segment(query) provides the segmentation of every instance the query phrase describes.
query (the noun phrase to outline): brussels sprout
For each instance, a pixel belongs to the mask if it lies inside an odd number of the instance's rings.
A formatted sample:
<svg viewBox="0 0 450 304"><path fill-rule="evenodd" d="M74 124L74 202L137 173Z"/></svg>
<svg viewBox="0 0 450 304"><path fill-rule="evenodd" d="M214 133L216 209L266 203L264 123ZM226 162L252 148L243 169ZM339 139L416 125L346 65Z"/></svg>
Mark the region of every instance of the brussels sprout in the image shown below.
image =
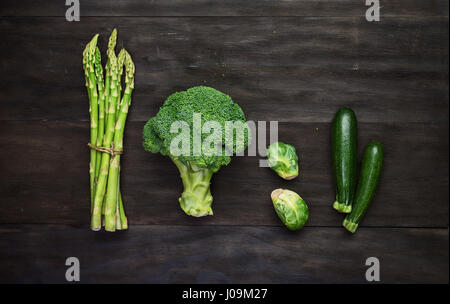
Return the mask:
<svg viewBox="0 0 450 304"><path fill-rule="evenodd" d="M304 226L307 221L309 216L309 212L308 207L305 202L297 193L290 190L284 189L275 189L271 194L271 198L273 202L275 210L278 215L280 219L287 228L294 231L300 229Z"/></svg>
<svg viewBox="0 0 450 304"><path fill-rule="evenodd" d="M295 147L291 145L280 142L277 142L269 145L267 152L268 162L269 167L273 169L279 176L286 180L290 180L298 176L298 158Z"/></svg>

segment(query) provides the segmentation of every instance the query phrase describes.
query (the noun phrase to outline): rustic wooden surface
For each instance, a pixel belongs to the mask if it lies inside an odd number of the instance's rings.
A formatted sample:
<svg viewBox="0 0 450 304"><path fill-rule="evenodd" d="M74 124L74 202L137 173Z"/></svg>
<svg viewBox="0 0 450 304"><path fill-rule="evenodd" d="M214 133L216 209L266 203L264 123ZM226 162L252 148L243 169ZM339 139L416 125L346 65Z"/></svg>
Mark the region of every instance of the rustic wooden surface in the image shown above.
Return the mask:
<svg viewBox="0 0 450 304"><path fill-rule="evenodd" d="M448 1L391 0L382 2L381 22L369 24L364 17L364 1L343 0L253 1L176 0L172 1L81 1L81 22L66 22L64 1L3 0L0 5L0 143L0 282L64 282L65 259L70 256L80 257L82 282L205 283L340 283L365 282L365 258L372 256L380 258L382 283L447 283L448 279L449 91L448 82ZM225 92L241 105L250 120L280 120L280 139L295 145L300 153L300 178L289 182L282 181L270 170L258 167L258 159L254 157L235 158L230 166L221 169L213 178L214 216L200 219L191 218L183 214L176 200L182 188L177 171L168 159L145 152L141 147L141 129L170 93L200 84L210 85ZM89 232L88 141L88 105L81 64L81 50L94 33L100 33L102 50L113 26L118 28L118 46L124 46L130 51L136 64L136 89L126 131L122 181L125 204L131 227L126 233ZM384 171L374 202L356 234L352 236L341 227L342 217L331 209L334 195L329 152L330 123L336 110L343 105L350 105L358 115L360 151L369 140L381 140L386 150ZM304 230L293 234L282 227L273 210L269 196L270 191L280 186L299 191L310 206L310 220Z"/></svg>

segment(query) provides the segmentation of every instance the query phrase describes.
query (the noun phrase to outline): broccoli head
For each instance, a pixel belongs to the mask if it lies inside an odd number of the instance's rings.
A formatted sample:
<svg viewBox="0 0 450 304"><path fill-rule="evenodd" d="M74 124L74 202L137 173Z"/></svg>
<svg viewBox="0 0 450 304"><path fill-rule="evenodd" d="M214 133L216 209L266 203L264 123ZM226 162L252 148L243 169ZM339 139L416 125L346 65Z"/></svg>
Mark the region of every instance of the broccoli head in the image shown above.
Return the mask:
<svg viewBox="0 0 450 304"><path fill-rule="evenodd" d="M167 98L157 114L146 123L143 130L143 146L146 151L157 153L170 157L179 170L183 184L184 190L179 200L181 207L186 214L197 217L214 214L211 207L213 199L210 190L210 182L213 174L218 171L221 167L230 163L232 155L243 151L248 146L250 133L244 113L240 107L227 95L210 87L202 86L197 86L184 91L174 93Z"/></svg>

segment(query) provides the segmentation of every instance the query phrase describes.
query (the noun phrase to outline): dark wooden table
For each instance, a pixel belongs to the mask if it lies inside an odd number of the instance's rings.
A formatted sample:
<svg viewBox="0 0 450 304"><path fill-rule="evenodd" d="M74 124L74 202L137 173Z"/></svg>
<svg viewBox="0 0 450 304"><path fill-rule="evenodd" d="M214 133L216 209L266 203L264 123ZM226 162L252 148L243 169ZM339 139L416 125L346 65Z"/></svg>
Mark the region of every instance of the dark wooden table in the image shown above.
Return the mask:
<svg viewBox="0 0 450 304"><path fill-rule="evenodd" d="M0 6L0 155L0 282L65 282L66 258L73 256L81 261L81 282L204 283L332 283L365 282L366 257L377 257L381 264L381 281L387 283L448 283L449 130L448 41L448 0L382 0L381 22L366 22L364 1L349 0L249 1L240 0L140 1L81 1L81 22L66 22L64 1L2 0ZM250 120L280 120L279 139L296 145L300 155L300 178L285 183L267 168L259 168L257 157L238 157L213 177L214 216L198 219L184 215L176 201L182 189L178 172L167 158L145 152L141 147L141 130L146 120L155 114L166 97L173 92L200 84L212 86L228 94L241 105ZM132 53L136 66L136 87L126 130L122 175L122 187L130 228L127 232L107 233L90 231L88 160L88 100L85 92L81 52L94 33L101 33L100 46L104 51L107 37L115 26L118 30L118 47L124 46ZM359 119L359 150L370 140L380 140L385 148L385 166L375 200L357 233L353 236L341 227L342 217L333 210L334 190L330 160L330 123L336 110L343 105L352 106ZM293 234L282 227L273 209L269 193L280 186L299 192L310 205L310 217L307 227Z"/></svg>

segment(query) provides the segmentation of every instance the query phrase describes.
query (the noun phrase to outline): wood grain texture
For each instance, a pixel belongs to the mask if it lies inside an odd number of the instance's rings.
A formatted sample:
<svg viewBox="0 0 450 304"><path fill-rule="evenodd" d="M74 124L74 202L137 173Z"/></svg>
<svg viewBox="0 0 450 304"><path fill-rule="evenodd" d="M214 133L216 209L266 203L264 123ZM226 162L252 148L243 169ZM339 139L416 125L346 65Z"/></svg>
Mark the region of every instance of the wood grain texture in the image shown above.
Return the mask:
<svg viewBox="0 0 450 304"><path fill-rule="evenodd" d="M300 177L292 181L283 181L268 168L258 168L258 157L235 157L230 165L222 168L213 178L212 185L214 216L199 219L186 216L182 211L177 200L182 189L178 171L168 158L143 151L141 131L144 123L133 122L126 125L125 144L125 154L122 159L122 182L125 204L130 224L211 225L281 225L274 212L270 198L270 191L280 187L286 187L299 192L310 206L309 226L340 226L343 218L330 207L335 197L330 157L330 123L287 123L279 125L279 138L296 146L300 156ZM0 195L0 223L61 223L87 227L89 220L88 153L87 143L89 131L87 122L10 122L0 122L0 141L4 146L0 153L0 165L2 169ZM380 185L373 203L361 226L428 227L448 227L448 124L433 125L417 123L405 124L385 124L359 123L359 143L360 153L370 140L379 140L385 147L385 161Z"/></svg>
<svg viewBox="0 0 450 304"><path fill-rule="evenodd" d="M9 47L0 50L0 75L9 75L0 83L0 120L88 120L88 115L81 60L82 49L95 32L100 32L102 50L113 26L117 26L119 33L119 47L124 46L132 53L136 66L136 89L133 95L133 110L128 117L132 121L144 121L155 113L165 98L175 91L202 84L209 85L227 93L244 108L250 120L277 120L285 122L329 122L338 108L348 104L356 111L360 122L448 122L448 39L448 17L387 18L378 24L370 24L362 18L209 18L200 18L113 18L90 18L78 23L70 23L61 18L8 18L0 20L0 28ZM54 28L59 28L56 40Z"/></svg>
<svg viewBox="0 0 450 304"><path fill-rule="evenodd" d="M387 283L448 283L448 229L410 229L388 228L360 229L354 236L343 230L326 228L306 228L300 233L293 233L279 227L234 227L212 226L195 227L179 226L132 226L129 231L122 233L96 233L74 227L43 225L0 225L0 282L18 282L22 283L39 282L64 283L66 257L74 256L80 259L80 277L82 283L241 283L365 283L365 260L372 256L379 257L381 268L381 281Z"/></svg>
<svg viewBox="0 0 450 304"><path fill-rule="evenodd" d="M331 1L325 0L266 0L260 1L224 0L156 0L150 1L128 0L112 1L102 0L80 2L81 18L91 16L217 16L342 16L364 16L367 8L364 1L346 0ZM421 0L391 0L381 1L382 9L382 16L437 16L448 15L448 1L442 0L425 1ZM0 16L64 16L67 8L61 1L53 0L22 0L19 6L15 0L2 0L2 10Z"/></svg>

